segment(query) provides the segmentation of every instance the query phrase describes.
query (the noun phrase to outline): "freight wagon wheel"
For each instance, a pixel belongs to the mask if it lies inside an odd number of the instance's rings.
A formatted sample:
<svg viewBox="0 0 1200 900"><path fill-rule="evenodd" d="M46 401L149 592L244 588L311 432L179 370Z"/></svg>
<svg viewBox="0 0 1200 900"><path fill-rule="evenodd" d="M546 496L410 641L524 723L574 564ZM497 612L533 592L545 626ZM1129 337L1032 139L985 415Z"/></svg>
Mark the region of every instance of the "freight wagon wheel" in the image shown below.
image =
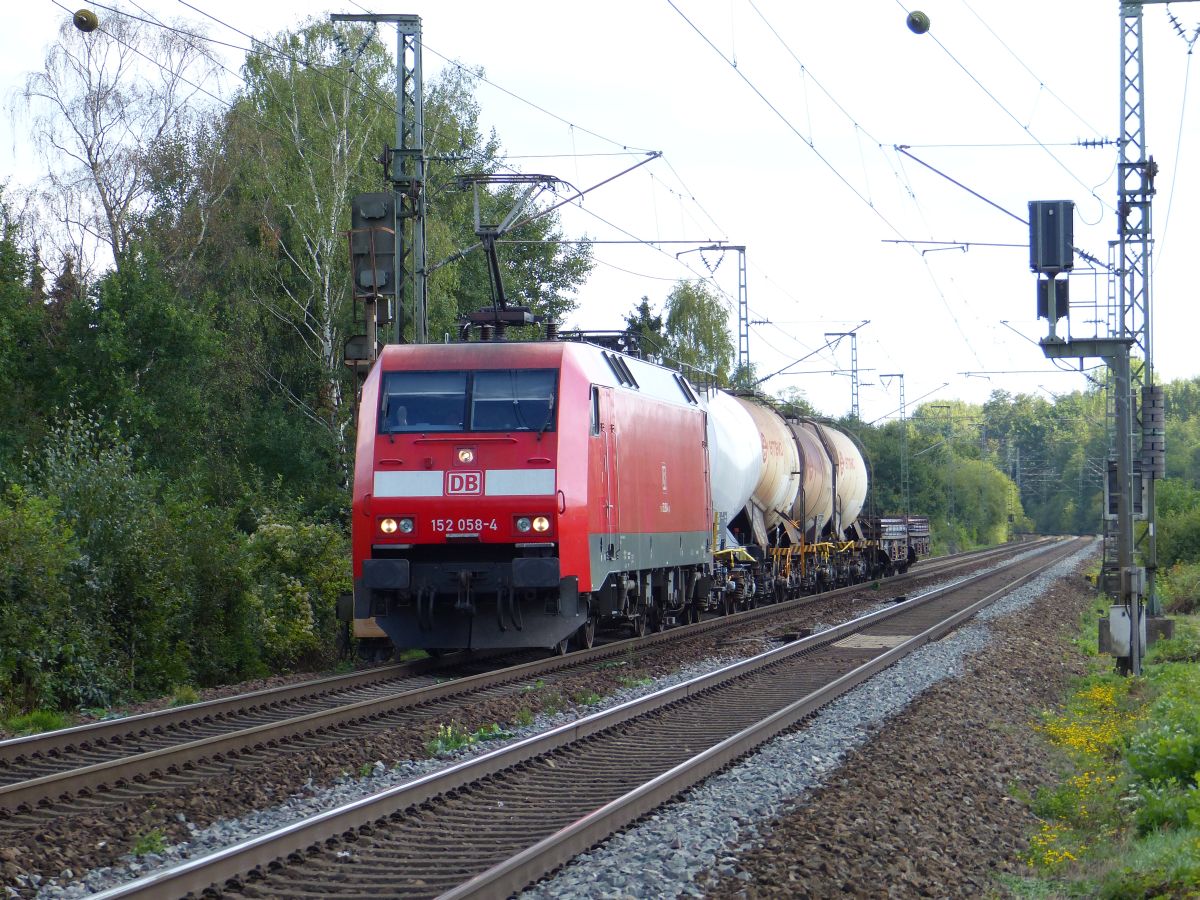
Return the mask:
<svg viewBox="0 0 1200 900"><path fill-rule="evenodd" d="M699 606L694 602L687 604L686 610L687 622L690 624L694 624L699 623L701 616L701 612Z"/></svg>
<svg viewBox="0 0 1200 900"><path fill-rule="evenodd" d="M724 592L722 595L722 602L721 615L728 616L734 612L734 600L728 592Z"/></svg>
<svg viewBox="0 0 1200 900"><path fill-rule="evenodd" d="M644 610L636 614L630 619L630 624L633 636L640 638L645 636L647 632L647 618Z"/></svg>

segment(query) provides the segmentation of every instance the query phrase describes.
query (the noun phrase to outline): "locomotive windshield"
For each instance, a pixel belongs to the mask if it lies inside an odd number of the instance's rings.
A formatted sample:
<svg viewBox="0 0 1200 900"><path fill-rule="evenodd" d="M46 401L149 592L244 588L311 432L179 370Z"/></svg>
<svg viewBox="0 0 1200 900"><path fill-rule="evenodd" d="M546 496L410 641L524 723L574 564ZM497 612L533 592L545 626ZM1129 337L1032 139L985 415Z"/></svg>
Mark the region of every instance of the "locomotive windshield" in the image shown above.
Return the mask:
<svg viewBox="0 0 1200 900"><path fill-rule="evenodd" d="M379 421L381 433L442 432L548 431L553 429L556 393L556 369L518 369L514 370L485 370L470 372L385 372Z"/></svg>

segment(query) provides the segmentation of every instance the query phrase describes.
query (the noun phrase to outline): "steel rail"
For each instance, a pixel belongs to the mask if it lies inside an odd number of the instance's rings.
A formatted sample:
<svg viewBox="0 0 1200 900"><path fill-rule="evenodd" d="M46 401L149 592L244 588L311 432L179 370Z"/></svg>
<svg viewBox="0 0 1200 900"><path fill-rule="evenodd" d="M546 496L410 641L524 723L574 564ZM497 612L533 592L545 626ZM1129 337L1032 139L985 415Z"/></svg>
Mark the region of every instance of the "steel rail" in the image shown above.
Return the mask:
<svg viewBox="0 0 1200 900"><path fill-rule="evenodd" d="M272 706L299 699L317 698L411 675L419 675L445 664L442 660L420 660L413 663L394 665L307 681L284 687L271 688L175 707L101 721L22 737L0 740L0 765L36 754L47 755L73 750L83 745L103 743L116 739L126 740L180 726L204 723L235 713L244 713L255 708Z"/></svg>
<svg viewBox="0 0 1200 900"><path fill-rule="evenodd" d="M863 588L861 583L776 604L768 604L727 617L716 617L665 632L609 643L589 650L528 663L342 705L172 745L0 786L0 818L34 808L39 804L64 800L74 795L186 769L208 761L276 745L283 742L385 717L401 710L492 687L608 660L634 649L643 650L659 644L780 615L803 606L827 601ZM912 573L883 580L879 583L900 583L1028 548L1032 545L1009 545L976 553L966 560L958 558L933 572ZM237 698L209 702L224 708ZM342 675L321 682L342 682ZM258 698L267 691L240 696ZM136 734L121 740L136 740Z"/></svg>
<svg viewBox="0 0 1200 900"><path fill-rule="evenodd" d="M298 700L312 700L392 680L429 673L460 661L457 655L332 676L160 710L109 719L52 731L0 740L0 766L36 756L51 756L117 740L128 741L146 735L161 735L164 731L182 726L205 724L233 714L241 714ZM897 579L931 575L943 570L977 562L1002 554L1007 548L1002 546L919 562L909 575L885 579L880 583L890 583ZM860 584L788 601L794 603L834 597Z"/></svg>
<svg viewBox="0 0 1200 900"><path fill-rule="evenodd" d="M911 599L661 691L550 730L435 773L216 852L95 895L100 900L133 897L175 897L204 891L291 856L301 856L330 840L446 794L650 712L707 691L759 669L836 642L985 580L1002 576L990 571ZM683 788L686 765L678 766L539 843L540 850L529 849L454 889L470 891L461 896L495 895L519 888L597 841L604 822L628 823ZM748 751L756 733L774 735L905 654L944 633L991 601L1044 571L1075 550L1073 542L1064 550L1044 546L1054 559L993 591L967 609L909 639L866 664L855 680L851 673L704 752L696 758L712 773Z"/></svg>
<svg viewBox="0 0 1200 900"><path fill-rule="evenodd" d="M518 891L678 795L740 759L910 653L948 633L987 606L1045 572L1072 553L1070 549L1041 566L1017 578L983 598L825 686L668 771L489 870L440 895L439 900L465 900L469 898L503 896Z"/></svg>

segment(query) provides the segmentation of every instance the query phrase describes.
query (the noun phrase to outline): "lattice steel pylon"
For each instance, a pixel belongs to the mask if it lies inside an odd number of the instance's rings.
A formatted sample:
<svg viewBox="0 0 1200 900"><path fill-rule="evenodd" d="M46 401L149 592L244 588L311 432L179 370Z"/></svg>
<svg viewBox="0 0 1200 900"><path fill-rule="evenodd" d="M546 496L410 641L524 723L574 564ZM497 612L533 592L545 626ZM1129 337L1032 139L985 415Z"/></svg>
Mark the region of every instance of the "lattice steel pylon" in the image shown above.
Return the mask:
<svg viewBox="0 0 1200 900"><path fill-rule="evenodd" d="M855 419L860 419L859 389L859 375L857 345L857 336L855 330L846 332L826 332L824 335L827 340L831 338L835 339L834 346L843 337L849 337L851 342L851 416Z"/></svg>
<svg viewBox="0 0 1200 900"><path fill-rule="evenodd" d="M739 339L738 348L737 370L746 378L750 377L748 297L745 246L727 248L738 251L738 335Z"/></svg>
<svg viewBox="0 0 1200 900"><path fill-rule="evenodd" d="M412 322L412 338L415 343L425 343L427 339L426 229L425 168L422 49L422 30L420 16L406 14L330 14L333 22L393 23L397 30L396 117L395 146L388 149L383 163L395 195L395 263L397 275L397 310L393 342L404 343L405 309Z"/></svg>
<svg viewBox="0 0 1200 900"><path fill-rule="evenodd" d="M1142 356L1142 369L1133 368L1129 387L1131 408L1139 409L1132 434L1116 434L1116 440L1131 442L1133 448L1140 448L1140 469L1144 487L1145 516L1148 524L1143 554L1146 570L1146 589L1150 614L1159 614L1155 582L1157 563L1155 495L1155 480L1165 475L1161 389L1154 385L1151 300L1152 206L1157 166L1146 148L1143 5L1166 0L1121 0L1121 119L1118 146L1118 236L1117 247L1118 311L1115 337L1132 340L1131 353ZM1105 568L1111 564L1106 555Z"/></svg>

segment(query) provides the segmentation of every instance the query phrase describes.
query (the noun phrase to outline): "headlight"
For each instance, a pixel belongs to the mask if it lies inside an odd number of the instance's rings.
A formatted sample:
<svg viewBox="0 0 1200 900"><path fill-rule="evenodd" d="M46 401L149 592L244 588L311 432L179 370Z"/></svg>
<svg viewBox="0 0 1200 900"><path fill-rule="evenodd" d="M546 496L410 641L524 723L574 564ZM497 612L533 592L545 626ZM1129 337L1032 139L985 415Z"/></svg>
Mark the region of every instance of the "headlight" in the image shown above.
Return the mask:
<svg viewBox="0 0 1200 900"><path fill-rule="evenodd" d="M380 521L379 526L380 531L385 534L392 534L396 532L398 527L397 521L393 518L385 518Z"/></svg>
<svg viewBox="0 0 1200 900"><path fill-rule="evenodd" d="M546 532L550 526L549 520L544 516L538 516L533 519L532 524L533 529L538 532Z"/></svg>
<svg viewBox="0 0 1200 900"><path fill-rule="evenodd" d="M457 452L457 458L459 463L464 464L469 464L473 462L475 458L474 451L470 448L459 448Z"/></svg>
<svg viewBox="0 0 1200 900"><path fill-rule="evenodd" d="M399 528L402 533L407 534L411 534L414 529L414 522L412 518L402 518L399 522Z"/></svg>
<svg viewBox="0 0 1200 900"><path fill-rule="evenodd" d="M516 518L516 527L519 532L528 532L531 528L531 519L526 516Z"/></svg>

